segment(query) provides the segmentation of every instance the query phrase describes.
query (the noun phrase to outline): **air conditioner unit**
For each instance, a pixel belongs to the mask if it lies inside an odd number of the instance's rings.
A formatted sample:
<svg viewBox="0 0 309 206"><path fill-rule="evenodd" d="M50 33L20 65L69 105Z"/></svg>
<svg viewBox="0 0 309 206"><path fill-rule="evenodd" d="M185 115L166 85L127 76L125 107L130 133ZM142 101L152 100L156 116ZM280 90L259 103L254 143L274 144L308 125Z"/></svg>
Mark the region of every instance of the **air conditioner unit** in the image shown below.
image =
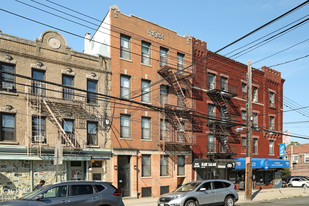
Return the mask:
<svg viewBox="0 0 309 206"><path fill-rule="evenodd" d="M14 85L11 83L6 82L2 82L2 88L5 89L12 90Z"/></svg>
<svg viewBox="0 0 309 206"><path fill-rule="evenodd" d="M291 163L296 164L298 163L298 160L292 160L294 161Z"/></svg>
<svg viewBox="0 0 309 206"><path fill-rule="evenodd" d="M45 136L40 135L42 136L39 135L35 135L34 138L34 142L38 142L37 143L41 142L45 142Z"/></svg>

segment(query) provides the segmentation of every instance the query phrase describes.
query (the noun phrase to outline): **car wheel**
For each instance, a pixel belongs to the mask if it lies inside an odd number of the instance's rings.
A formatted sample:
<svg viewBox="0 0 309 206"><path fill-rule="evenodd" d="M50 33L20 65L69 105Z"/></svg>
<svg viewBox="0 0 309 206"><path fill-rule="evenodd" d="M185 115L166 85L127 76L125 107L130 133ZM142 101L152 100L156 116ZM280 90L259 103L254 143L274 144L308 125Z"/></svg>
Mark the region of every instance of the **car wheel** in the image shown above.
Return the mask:
<svg viewBox="0 0 309 206"><path fill-rule="evenodd" d="M224 205L227 206L234 206L234 198L231 196L229 196L225 198Z"/></svg>
<svg viewBox="0 0 309 206"><path fill-rule="evenodd" d="M293 185L292 184L288 184L288 187L293 187Z"/></svg>
<svg viewBox="0 0 309 206"><path fill-rule="evenodd" d="M192 200L188 200L185 204L185 206L198 206L198 205L197 201Z"/></svg>

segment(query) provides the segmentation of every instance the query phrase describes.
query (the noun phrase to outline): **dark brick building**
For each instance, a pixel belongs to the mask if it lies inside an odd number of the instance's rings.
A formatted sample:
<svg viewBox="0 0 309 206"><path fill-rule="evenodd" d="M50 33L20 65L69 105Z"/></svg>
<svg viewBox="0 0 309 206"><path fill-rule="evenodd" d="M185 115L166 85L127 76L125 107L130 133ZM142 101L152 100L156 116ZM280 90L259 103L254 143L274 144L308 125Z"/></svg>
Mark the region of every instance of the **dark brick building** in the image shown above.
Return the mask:
<svg viewBox="0 0 309 206"><path fill-rule="evenodd" d="M244 179L244 174L246 151L246 129L241 126L246 124L247 80L246 82L247 65L243 64L207 50L207 46L206 42L193 38L193 62L204 59L195 65L195 73L193 93L195 98L195 108L197 114L205 116L207 118L195 118L194 124L196 140L196 144L193 148L194 165L193 163L195 179L222 178L226 178L236 183L241 183ZM282 132L283 84L285 80L281 78L281 73L265 66L261 70L253 69L253 106L252 119L254 127L253 132L253 177L257 185L264 187L271 187L278 186L280 177L279 168L288 167L288 162L284 160L279 159L279 146L282 142L282 136L274 131Z"/></svg>

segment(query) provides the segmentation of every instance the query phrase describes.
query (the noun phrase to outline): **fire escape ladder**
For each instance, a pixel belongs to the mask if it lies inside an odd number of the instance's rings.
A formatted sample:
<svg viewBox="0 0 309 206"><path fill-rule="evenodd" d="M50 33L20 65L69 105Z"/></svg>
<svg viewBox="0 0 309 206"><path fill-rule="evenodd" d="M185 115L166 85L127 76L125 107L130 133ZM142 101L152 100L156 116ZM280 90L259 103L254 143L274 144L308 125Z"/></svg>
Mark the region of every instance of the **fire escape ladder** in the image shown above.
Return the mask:
<svg viewBox="0 0 309 206"><path fill-rule="evenodd" d="M68 144L74 148L75 148L75 146L70 139L62 127L54 113L51 109L43 97L42 100L48 111L52 117L52 119L55 123L57 127L60 132L61 135L65 140Z"/></svg>

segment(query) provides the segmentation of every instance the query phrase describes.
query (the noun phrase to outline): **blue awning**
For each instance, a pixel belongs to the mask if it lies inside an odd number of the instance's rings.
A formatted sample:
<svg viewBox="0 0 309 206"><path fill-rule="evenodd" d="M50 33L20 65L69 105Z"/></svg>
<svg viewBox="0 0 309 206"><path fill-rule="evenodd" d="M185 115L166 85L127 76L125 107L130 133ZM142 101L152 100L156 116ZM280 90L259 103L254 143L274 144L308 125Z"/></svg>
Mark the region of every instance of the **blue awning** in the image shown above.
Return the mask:
<svg viewBox="0 0 309 206"><path fill-rule="evenodd" d="M289 168L290 164L290 161L281 159L274 159L256 158L252 158L252 168L255 169L264 169L266 170L270 168ZM246 165L246 158L234 158L235 164L235 169L245 169Z"/></svg>

